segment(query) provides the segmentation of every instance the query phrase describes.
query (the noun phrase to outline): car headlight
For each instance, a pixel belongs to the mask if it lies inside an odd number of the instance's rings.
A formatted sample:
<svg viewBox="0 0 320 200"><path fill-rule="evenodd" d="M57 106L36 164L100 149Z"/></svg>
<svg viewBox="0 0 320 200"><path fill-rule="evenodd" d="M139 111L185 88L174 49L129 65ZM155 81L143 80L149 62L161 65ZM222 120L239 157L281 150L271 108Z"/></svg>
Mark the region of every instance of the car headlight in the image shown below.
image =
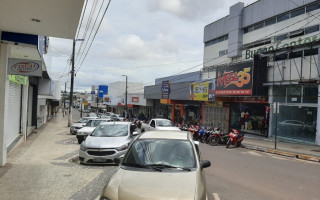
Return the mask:
<svg viewBox="0 0 320 200"><path fill-rule="evenodd" d="M126 144L121 146L115 149L118 151L123 151L127 149L128 149L129 145L129 143Z"/></svg>
<svg viewBox="0 0 320 200"><path fill-rule="evenodd" d="M87 150L87 147L82 143L81 142L80 149L80 150L85 151Z"/></svg>

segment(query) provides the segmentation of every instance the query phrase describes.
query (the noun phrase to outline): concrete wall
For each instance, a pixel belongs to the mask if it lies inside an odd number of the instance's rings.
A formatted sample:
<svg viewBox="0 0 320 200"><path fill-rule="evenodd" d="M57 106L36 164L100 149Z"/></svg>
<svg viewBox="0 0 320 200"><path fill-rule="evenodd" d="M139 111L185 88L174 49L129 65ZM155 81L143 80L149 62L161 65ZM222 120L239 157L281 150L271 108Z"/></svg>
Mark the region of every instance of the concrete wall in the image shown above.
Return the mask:
<svg viewBox="0 0 320 200"><path fill-rule="evenodd" d="M162 83L162 81L170 81L170 83L174 83L189 82L193 81L194 82L200 81L201 77L200 75L200 71L195 71L197 72L193 72L181 74L172 76L159 78L155 80L155 85L161 85Z"/></svg>

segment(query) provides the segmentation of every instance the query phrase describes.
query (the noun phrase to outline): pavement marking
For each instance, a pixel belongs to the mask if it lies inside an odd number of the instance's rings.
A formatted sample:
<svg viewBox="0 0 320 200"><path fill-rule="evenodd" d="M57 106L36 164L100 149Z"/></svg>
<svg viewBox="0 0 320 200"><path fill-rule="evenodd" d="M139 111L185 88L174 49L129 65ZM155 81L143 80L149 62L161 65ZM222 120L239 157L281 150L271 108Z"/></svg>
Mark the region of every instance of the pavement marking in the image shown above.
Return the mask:
<svg viewBox="0 0 320 200"><path fill-rule="evenodd" d="M213 193L213 196L215 200L220 200L218 193Z"/></svg>

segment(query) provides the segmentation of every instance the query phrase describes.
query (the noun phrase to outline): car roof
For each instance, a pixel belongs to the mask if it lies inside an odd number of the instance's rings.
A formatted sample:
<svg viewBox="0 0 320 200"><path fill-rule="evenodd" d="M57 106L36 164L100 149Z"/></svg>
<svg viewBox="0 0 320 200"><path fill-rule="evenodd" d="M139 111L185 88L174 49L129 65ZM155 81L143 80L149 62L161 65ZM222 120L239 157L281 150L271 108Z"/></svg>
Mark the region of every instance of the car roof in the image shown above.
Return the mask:
<svg viewBox="0 0 320 200"><path fill-rule="evenodd" d="M150 120L166 120L171 121L169 119L159 118L154 118Z"/></svg>
<svg viewBox="0 0 320 200"><path fill-rule="evenodd" d="M190 137L188 135L191 133L182 131L179 130L175 131L171 131L167 130L169 131L148 131L143 133L139 138L140 139L174 139L185 140L189 140Z"/></svg>
<svg viewBox="0 0 320 200"><path fill-rule="evenodd" d="M114 122L103 122L99 125L107 125L118 124L122 124L127 125L132 123L130 122L123 122L118 121Z"/></svg>

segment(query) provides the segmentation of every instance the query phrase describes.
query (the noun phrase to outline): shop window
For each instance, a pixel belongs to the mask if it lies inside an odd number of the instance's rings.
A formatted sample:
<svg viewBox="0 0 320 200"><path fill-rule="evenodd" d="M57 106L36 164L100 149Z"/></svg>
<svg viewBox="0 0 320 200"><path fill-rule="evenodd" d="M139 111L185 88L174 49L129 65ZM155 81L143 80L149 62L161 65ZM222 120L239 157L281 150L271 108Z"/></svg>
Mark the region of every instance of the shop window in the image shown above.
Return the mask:
<svg viewBox="0 0 320 200"><path fill-rule="evenodd" d="M291 18L301 15L305 13L305 7L302 8L291 12Z"/></svg>
<svg viewBox="0 0 320 200"><path fill-rule="evenodd" d="M287 53L283 53L283 54L276 55L274 58L275 61L279 61L288 59L288 54Z"/></svg>
<svg viewBox="0 0 320 200"><path fill-rule="evenodd" d="M317 55L318 53L318 48L313 48L315 49L304 50L304 56L308 56Z"/></svg>
<svg viewBox="0 0 320 200"><path fill-rule="evenodd" d="M275 41L278 42L276 41L281 41L287 39L288 37L288 33L284 34L276 36L275 37Z"/></svg>
<svg viewBox="0 0 320 200"><path fill-rule="evenodd" d="M270 19L265 21L265 26L268 26L276 23L276 18L275 17Z"/></svg>
<svg viewBox="0 0 320 200"><path fill-rule="evenodd" d="M282 15L277 17L277 22L279 22L289 19L289 13Z"/></svg>
<svg viewBox="0 0 320 200"><path fill-rule="evenodd" d="M317 112L317 108L315 107L293 106L289 106L281 105L279 107L279 113L278 117L277 130L278 136L306 141L313 142L315 141L316 132Z"/></svg>
<svg viewBox="0 0 320 200"><path fill-rule="evenodd" d="M296 51L298 52L293 52L289 53L289 59L297 58L302 57L303 51Z"/></svg>
<svg viewBox="0 0 320 200"><path fill-rule="evenodd" d="M318 85L306 85L304 86L303 95L303 103L317 103L318 101Z"/></svg>
<svg viewBox="0 0 320 200"><path fill-rule="evenodd" d="M286 87L284 86L274 86L273 89L273 101L276 102L285 102L286 92Z"/></svg>
<svg viewBox="0 0 320 200"><path fill-rule="evenodd" d="M306 7L306 12L310 12L316 10L316 9L320 9L320 3L315 3L317 4L310 5Z"/></svg>
<svg viewBox="0 0 320 200"><path fill-rule="evenodd" d="M313 26L305 28L305 35L307 35L307 34L319 31L319 25L314 25L316 26Z"/></svg>
<svg viewBox="0 0 320 200"><path fill-rule="evenodd" d="M302 29L297 30L292 32L290 32L290 36L288 37L292 38L304 35L304 30Z"/></svg>
<svg viewBox="0 0 320 200"><path fill-rule="evenodd" d="M299 85L295 86L288 86L287 89L287 102L290 103L301 103L301 86Z"/></svg>
<svg viewBox="0 0 320 200"><path fill-rule="evenodd" d="M260 29L264 27L264 22L254 25L254 30L256 30Z"/></svg>

